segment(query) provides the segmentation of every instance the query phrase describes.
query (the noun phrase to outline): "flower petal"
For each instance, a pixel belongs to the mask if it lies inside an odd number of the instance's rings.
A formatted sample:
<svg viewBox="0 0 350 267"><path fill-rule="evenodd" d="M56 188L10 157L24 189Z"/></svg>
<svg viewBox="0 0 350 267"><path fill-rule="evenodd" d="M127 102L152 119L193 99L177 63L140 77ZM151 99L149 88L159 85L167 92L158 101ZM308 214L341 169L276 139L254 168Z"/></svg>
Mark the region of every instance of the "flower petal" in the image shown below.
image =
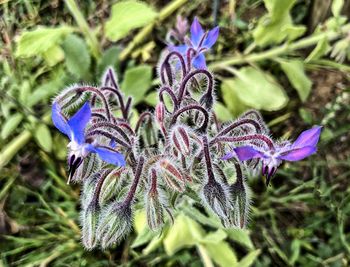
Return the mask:
<svg viewBox="0 0 350 267"><path fill-rule="evenodd" d="M199 43L202 38L204 34L204 32L196 16L191 26L190 33L191 31L191 41L194 47L197 48L199 44Z"/></svg>
<svg viewBox="0 0 350 267"><path fill-rule="evenodd" d="M298 161L303 159L313 154L317 151L317 148L314 146L305 146L305 147L294 149L291 150L283 153L283 154L278 157L279 159L289 161Z"/></svg>
<svg viewBox="0 0 350 267"><path fill-rule="evenodd" d="M64 134L71 138L71 132L70 127L67 122L67 121L61 112L61 110L58 104L56 103L54 103L52 107L52 121L56 128Z"/></svg>
<svg viewBox="0 0 350 267"><path fill-rule="evenodd" d="M79 144L80 144L84 143L85 139L84 132L85 128L91 117L91 110L89 104L89 102L86 102L72 117L72 118L68 120L68 123L72 131L73 136L71 137Z"/></svg>
<svg viewBox="0 0 350 267"><path fill-rule="evenodd" d="M247 146L242 146L234 149L234 150L240 161L242 161L249 160L255 158L263 158L263 154L259 151L254 149L253 147Z"/></svg>
<svg viewBox="0 0 350 267"><path fill-rule="evenodd" d="M87 149L94 153L97 153L100 158L104 161L111 164L118 166L125 166L126 164L124 157L122 154L109 149L104 147L95 147L91 145Z"/></svg>
<svg viewBox="0 0 350 267"><path fill-rule="evenodd" d="M234 157L235 157L235 153L234 152L230 152L228 153L222 157L221 156L221 160L228 160Z"/></svg>
<svg viewBox="0 0 350 267"><path fill-rule="evenodd" d="M313 128L302 132L296 140L292 145L293 148L300 148L308 146L312 147L317 145L321 132L322 126L318 126Z"/></svg>
<svg viewBox="0 0 350 267"><path fill-rule="evenodd" d="M168 49L171 51L175 51L181 54L186 54L187 50L189 47L187 45L183 45L175 46L170 45L169 47L168 45Z"/></svg>
<svg viewBox="0 0 350 267"><path fill-rule="evenodd" d="M202 47L209 49L214 45L217 40L219 33L219 28L218 26L208 32L207 36L204 41Z"/></svg>
<svg viewBox="0 0 350 267"><path fill-rule="evenodd" d="M192 61L192 65L197 69L204 69L208 68L206 66L206 61L205 57L203 53L201 53L197 55Z"/></svg>

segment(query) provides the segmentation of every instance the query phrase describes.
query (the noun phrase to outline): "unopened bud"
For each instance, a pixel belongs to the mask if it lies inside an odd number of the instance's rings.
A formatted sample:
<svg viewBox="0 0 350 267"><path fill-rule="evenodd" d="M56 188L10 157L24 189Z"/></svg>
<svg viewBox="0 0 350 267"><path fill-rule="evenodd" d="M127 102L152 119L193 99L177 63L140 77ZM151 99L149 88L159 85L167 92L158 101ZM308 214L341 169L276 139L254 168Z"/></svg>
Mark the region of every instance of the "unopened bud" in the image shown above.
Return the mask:
<svg viewBox="0 0 350 267"><path fill-rule="evenodd" d="M120 180L120 176L122 171L120 169L115 171L114 171L107 175L107 176L104 180L100 190L99 197L99 205L102 206L105 204L115 195L116 191L118 185Z"/></svg>
<svg viewBox="0 0 350 267"><path fill-rule="evenodd" d="M159 102L156 106L155 110L155 114L157 122L161 125L162 123L163 125L165 111L165 107L163 103L161 102Z"/></svg>
<svg viewBox="0 0 350 267"><path fill-rule="evenodd" d="M109 247L114 244L117 244L130 232L132 223L131 222L132 217L132 213L130 205L122 202L112 202L103 212L97 229L98 235L102 248L105 249Z"/></svg>
<svg viewBox="0 0 350 267"><path fill-rule="evenodd" d="M216 214L221 218L226 218L228 214L228 204L227 190L223 187L225 186L215 181L209 181L203 188L203 199L205 204Z"/></svg>
<svg viewBox="0 0 350 267"><path fill-rule="evenodd" d="M231 222L230 224L237 227L242 228L244 228L246 225L249 213L250 199L249 195L249 190L246 185L245 182L236 182L235 184L231 186L232 190L231 189L232 199L231 203L233 207L233 211L230 215Z"/></svg>
<svg viewBox="0 0 350 267"><path fill-rule="evenodd" d="M98 239L97 238L97 234L96 229L97 231L98 216L99 218L98 210L97 206L93 204L94 205L90 205L87 209L83 209L81 212L82 234L82 242L85 248L89 250L93 249L97 244Z"/></svg>
<svg viewBox="0 0 350 267"><path fill-rule="evenodd" d="M183 192L185 188L185 181L183 176L179 170L175 165L171 163L169 159L165 159L160 161L159 166L160 176L164 179L166 183L170 188L180 192Z"/></svg>
<svg viewBox="0 0 350 267"><path fill-rule="evenodd" d="M187 156L190 154L190 140L187 132L185 128L181 126L177 126L172 132L172 136L171 136L174 146L182 155Z"/></svg>

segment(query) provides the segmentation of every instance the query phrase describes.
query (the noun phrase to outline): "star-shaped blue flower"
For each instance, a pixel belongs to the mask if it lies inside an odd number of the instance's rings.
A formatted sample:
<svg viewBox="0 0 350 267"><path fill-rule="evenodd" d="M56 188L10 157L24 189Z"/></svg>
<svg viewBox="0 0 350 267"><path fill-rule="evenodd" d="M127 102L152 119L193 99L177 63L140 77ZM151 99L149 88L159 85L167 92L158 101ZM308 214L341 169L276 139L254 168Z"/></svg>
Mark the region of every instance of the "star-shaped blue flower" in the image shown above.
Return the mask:
<svg viewBox="0 0 350 267"><path fill-rule="evenodd" d="M85 137L85 128L91 118L91 109L88 102L87 102L68 120L66 119L57 103L54 103L52 107L52 120L57 129L61 131L63 134L67 135L70 140L68 147L70 151L68 159L69 169L69 174L68 183L77 169L89 153L97 153L102 160L108 163L118 166L125 166L125 160L123 155L107 147L100 146L95 142L91 140L87 141Z"/></svg>
<svg viewBox="0 0 350 267"><path fill-rule="evenodd" d="M254 159L260 159L262 162L262 174L266 176L266 180L267 186L271 178L275 173L279 165L284 161L299 161L313 154L317 151L317 145L321 132L322 126L317 126L301 133L297 139L292 143L286 142L279 144L275 145L274 149L267 149L263 147L243 146L235 148L233 151L225 155L222 159L224 160L228 160L236 155L240 161L244 161Z"/></svg>
<svg viewBox="0 0 350 267"><path fill-rule="evenodd" d="M214 28L208 32L204 32L204 31L197 18L195 18L191 26L190 33L191 31L191 37L188 41L188 44L181 45L177 46L169 46L170 51L176 51L182 54L186 59L187 52L190 47L196 52L192 56L192 65L197 69L206 69L206 62L204 54L207 51L214 45L217 40L219 33L219 28L218 26Z"/></svg>

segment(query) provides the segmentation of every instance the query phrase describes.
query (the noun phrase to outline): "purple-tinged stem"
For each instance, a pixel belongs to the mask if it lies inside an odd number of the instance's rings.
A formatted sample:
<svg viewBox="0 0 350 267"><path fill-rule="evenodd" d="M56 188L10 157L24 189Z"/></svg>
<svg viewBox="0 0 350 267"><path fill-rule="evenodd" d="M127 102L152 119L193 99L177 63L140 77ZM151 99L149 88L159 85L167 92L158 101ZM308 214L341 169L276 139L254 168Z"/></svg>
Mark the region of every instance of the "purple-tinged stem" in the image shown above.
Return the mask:
<svg viewBox="0 0 350 267"><path fill-rule="evenodd" d="M260 134L252 134L254 135L249 135L236 137L226 136L222 136L214 138L210 143L210 145L214 145L215 143L222 142L234 142L253 141L262 141L267 144L270 149L273 150L274 150L274 144L272 140L268 137L264 135Z"/></svg>
<svg viewBox="0 0 350 267"><path fill-rule="evenodd" d="M199 70L195 70L187 74L185 78L183 80L180 86L178 97L178 104L180 104L181 103L185 93L187 84L189 81L197 75L200 74L205 74L203 75L207 76L208 82L207 90L206 94L212 94L213 84L213 78L209 71L208 71L204 69L197 69Z"/></svg>
<svg viewBox="0 0 350 267"><path fill-rule="evenodd" d="M261 130L261 128L259 123L252 119L241 119L241 120L234 122L229 125L223 129L217 134L215 138L221 136L222 136L228 133L234 129L245 124L250 124L255 127L255 128L259 133Z"/></svg>
<svg viewBox="0 0 350 267"><path fill-rule="evenodd" d="M159 99L163 104L164 102L164 100L163 95L165 91L168 95L169 95L172 100L174 106L174 110L177 110L178 108L178 102L176 96L170 87L166 86L165 86L161 88L159 92ZM169 112L170 112L167 108L165 104L164 105L166 109L168 113Z"/></svg>
<svg viewBox="0 0 350 267"><path fill-rule="evenodd" d="M140 156L137 165L136 170L134 173L134 178L133 182L125 199L124 202L125 205L130 205L135 195L137 187L139 183L141 176L143 168L144 162L144 157L142 156Z"/></svg>
<svg viewBox="0 0 350 267"><path fill-rule="evenodd" d="M114 135L108 132L101 130L92 130L86 134L86 139L87 139L94 136L98 135L103 136L112 140L114 140L119 144L127 148L130 148L130 145L127 143L123 141Z"/></svg>
<svg viewBox="0 0 350 267"><path fill-rule="evenodd" d="M202 138L203 148L205 162L207 171L208 179L208 184L211 183L215 183L216 181L214 177L214 173L213 172L211 158L210 154L208 141L207 136L204 135Z"/></svg>
<svg viewBox="0 0 350 267"><path fill-rule="evenodd" d="M170 61L171 57L176 56L179 60L181 65L182 71L182 77L185 77L186 73L186 66L185 61L182 55L179 53L175 51L171 51L165 58L162 65L161 65L160 74L160 76L162 84L166 84L165 78L164 75L164 70L165 66L162 66L165 64L169 64L169 59Z"/></svg>
<svg viewBox="0 0 350 267"><path fill-rule="evenodd" d="M110 128L116 131L130 144L131 144L130 138L128 136L121 127L118 126L108 122L97 122L91 126L87 131L88 132L99 129L100 127L103 130L107 130L102 128L104 128Z"/></svg>
<svg viewBox="0 0 350 267"><path fill-rule="evenodd" d="M209 119L209 115L207 111L201 106L196 104L192 104L184 107L176 111L173 115L170 125L171 126L176 123L177 120L180 115L185 112L191 110L199 110L204 116L204 121L202 125L196 130L205 131L208 125Z"/></svg>
<svg viewBox="0 0 350 267"><path fill-rule="evenodd" d="M147 116L148 117L152 117L152 113L151 113L147 111L142 113L140 114L142 115L140 115L135 127L135 133L137 133L141 125Z"/></svg>

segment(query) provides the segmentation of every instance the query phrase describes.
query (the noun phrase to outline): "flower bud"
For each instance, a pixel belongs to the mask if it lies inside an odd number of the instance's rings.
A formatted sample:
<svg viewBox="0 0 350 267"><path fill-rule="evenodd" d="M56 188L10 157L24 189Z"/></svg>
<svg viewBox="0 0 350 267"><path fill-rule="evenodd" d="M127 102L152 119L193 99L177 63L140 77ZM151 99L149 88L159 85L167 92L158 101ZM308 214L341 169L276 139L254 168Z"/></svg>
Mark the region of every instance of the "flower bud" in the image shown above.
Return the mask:
<svg viewBox="0 0 350 267"><path fill-rule="evenodd" d="M118 244L126 235L130 232L132 223L131 222L132 216L132 212L129 203L125 204L124 202L113 202L103 211L97 230L99 240L103 249L105 249L116 243Z"/></svg>
<svg viewBox="0 0 350 267"><path fill-rule="evenodd" d="M215 181L209 181L203 188L203 193L202 191L204 203L216 214L221 218L226 218L228 214L228 202L227 191L223 184L221 184Z"/></svg>
<svg viewBox="0 0 350 267"><path fill-rule="evenodd" d="M160 188L157 188L157 179L156 170L152 168L151 173L151 179L149 188L148 192L145 196L146 209L147 219L148 224L151 230L155 230L160 227L164 223L163 210L163 206L161 202L161 198L159 192Z"/></svg>
<svg viewBox="0 0 350 267"><path fill-rule="evenodd" d="M165 108L164 104L161 102L159 102L156 106L155 111L155 115L156 119L159 124L162 124L164 120Z"/></svg>
<svg viewBox="0 0 350 267"><path fill-rule="evenodd" d="M116 170L107 175L107 176L104 180L100 190L99 197L99 205L102 206L108 202L115 194L120 180L120 176L122 171L121 169L117 170Z"/></svg>
<svg viewBox="0 0 350 267"><path fill-rule="evenodd" d="M181 126L178 126L177 128L176 126L172 132L171 138L173 142L174 146L182 155L187 156L190 154L190 142L188 134L185 128Z"/></svg>
<svg viewBox="0 0 350 267"><path fill-rule="evenodd" d="M183 176L176 166L175 165L171 163L169 159L164 159L159 162L159 173L169 187L174 190L181 192L183 192L185 188L185 180Z"/></svg>
<svg viewBox="0 0 350 267"><path fill-rule="evenodd" d="M98 241L97 236L97 232L96 232L98 220L98 210L99 210L96 205L92 204L93 205L89 205L87 209L82 209L81 213L82 235L82 242L85 248L89 250L94 249L92 248L96 247Z"/></svg>
<svg viewBox="0 0 350 267"><path fill-rule="evenodd" d="M232 198L231 203L233 208L233 212L230 215L230 223L227 224L229 224L240 228L244 228L246 226L247 220L249 214L250 198L249 190L246 185L245 182L241 182L237 181L234 185L231 186L232 190L231 191Z"/></svg>

